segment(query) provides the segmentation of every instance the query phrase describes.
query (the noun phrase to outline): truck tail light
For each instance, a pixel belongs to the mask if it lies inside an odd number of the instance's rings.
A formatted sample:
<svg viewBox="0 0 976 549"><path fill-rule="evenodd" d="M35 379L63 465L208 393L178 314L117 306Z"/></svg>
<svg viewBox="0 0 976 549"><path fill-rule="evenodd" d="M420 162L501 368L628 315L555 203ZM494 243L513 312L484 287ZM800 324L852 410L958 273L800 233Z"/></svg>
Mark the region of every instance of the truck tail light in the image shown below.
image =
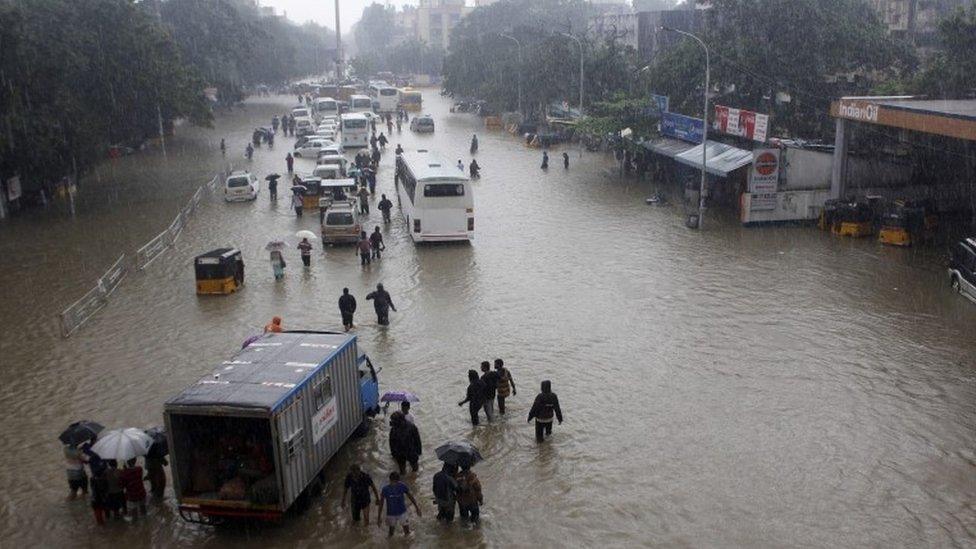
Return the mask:
<svg viewBox="0 0 976 549"><path fill-rule="evenodd" d="M467 217L467 230L469 231L473 231L474 229L474 219L473 217L469 217L468 219Z"/></svg>
<svg viewBox="0 0 976 549"><path fill-rule="evenodd" d="M420 233L421 231L421 220L419 219L414 219L413 228L414 232L416 233Z"/></svg>

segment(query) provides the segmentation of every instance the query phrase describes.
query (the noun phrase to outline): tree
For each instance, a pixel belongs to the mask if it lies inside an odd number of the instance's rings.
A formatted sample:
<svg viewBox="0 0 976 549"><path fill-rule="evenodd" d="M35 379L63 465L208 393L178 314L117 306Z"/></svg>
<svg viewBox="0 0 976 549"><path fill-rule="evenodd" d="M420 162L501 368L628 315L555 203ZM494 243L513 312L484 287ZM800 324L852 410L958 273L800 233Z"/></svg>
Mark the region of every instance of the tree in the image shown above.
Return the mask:
<svg viewBox="0 0 976 549"><path fill-rule="evenodd" d="M976 95L976 5L972 5L968 10L960 9L939 23L938 32L940 46L927 67L921 73L912 87L919 93L928 95L934 98L953 99Z"/></svg>
<svg viewBox="0 0 976 549"><path fill-rule="evenodd" d="M353 34L358 54L362 55L372 52L379 52L385 50L391 43L395 26L395 10L374 2L364 9L361 18L353 27Z"/></svg>

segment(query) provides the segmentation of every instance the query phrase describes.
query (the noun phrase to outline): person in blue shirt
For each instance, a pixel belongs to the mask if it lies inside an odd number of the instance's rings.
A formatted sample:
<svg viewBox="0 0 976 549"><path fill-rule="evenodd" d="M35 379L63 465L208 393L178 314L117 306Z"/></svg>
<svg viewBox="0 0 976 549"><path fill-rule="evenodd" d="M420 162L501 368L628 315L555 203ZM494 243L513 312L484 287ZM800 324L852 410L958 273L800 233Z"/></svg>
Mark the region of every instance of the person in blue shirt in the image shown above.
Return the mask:
<svg viewBox="0 0 976 549"><path fill-rule="evenodd" d="M388 536L392 537L398 524L402 526L405 535L410 536L406 499L410 500L416 511L418 517L422 517L422 512L407 485L400 481L400 474L392 471L389 476L390 483L382 488L377 515L377 523L381 528L384 504L387 508L386 521L388 528Z"/></svg>

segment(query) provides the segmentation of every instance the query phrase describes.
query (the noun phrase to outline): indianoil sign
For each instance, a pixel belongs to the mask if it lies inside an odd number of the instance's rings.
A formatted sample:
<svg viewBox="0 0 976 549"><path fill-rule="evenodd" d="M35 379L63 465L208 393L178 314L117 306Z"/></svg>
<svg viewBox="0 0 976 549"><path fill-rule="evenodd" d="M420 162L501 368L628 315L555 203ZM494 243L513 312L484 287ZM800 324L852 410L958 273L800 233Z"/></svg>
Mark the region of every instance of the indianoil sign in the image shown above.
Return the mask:
<svg viewBox="0 0 976 549"><path fill-rule="evenodd" d="M968 140L976 141L976 118L972 114L971 100L952 100L942 103L935 101L919 100L908 98L881 98L842 98L832 103L830 111L831 116L842 119Z"/></svg>
<svg viewBox="0 0 976 549"><path fill-rule="evenodd" d="M842 99L836 103L836 117L864 122L879 123L880 106L861 100L854 100Z"/></svg>

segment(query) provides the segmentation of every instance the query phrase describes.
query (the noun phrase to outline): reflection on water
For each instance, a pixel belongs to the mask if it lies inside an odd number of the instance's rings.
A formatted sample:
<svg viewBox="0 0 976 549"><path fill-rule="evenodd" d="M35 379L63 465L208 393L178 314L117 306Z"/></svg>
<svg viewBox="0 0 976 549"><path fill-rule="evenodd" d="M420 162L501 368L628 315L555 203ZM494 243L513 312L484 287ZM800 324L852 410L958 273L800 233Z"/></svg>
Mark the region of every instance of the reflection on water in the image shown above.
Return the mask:
<svg viewBox="0 0 976 549"><path fill-rule="evenodd" d="M54 315L84 292L121 251L132 251L167 226L195 188L228 160L236 164L253 127L288 107L287 98L258 100L218 121L216 130L180 129L165 158L152 152L106 163L84 187L76 219L50 212L11 221L0 228L0 310L5 325L0 337L0 402L5 410L0 437L6 464L0 472L3 545L190 544L218 547L380 543L381 528L353 528L339 506L342 472L356 459L379 480L390 469L384 422L366 439L353 441L335 460L325 495L307 512L276 527L218 531L180 522L170 499L143 524L96 528L84 502L67 502L56 432L71 420L90 417L111 426L159 425L163 401L225 358L277 313L288 328L339 329L336 301L345 285L360 299L357 335L381 370L382 390L407 389L421 396L415 411L426 449L419 474L407 477L426 509L415 539L420 544L483 544L752 546L971 545L976 535L974 467L976 308L950 294L930 251L881 249L875 242L840 240L806 228L744 229L712 211L707 232L686 231L678 206L645 206L648 184L618 180L611 159L592 154L540 172L540 153L506 134L483 132L473 116L447 114L447 104L431 90L424 96L439 125L434 135L395 134L381 168L379 190L392 195L392 148L429 147L467 161L470 134L479 132L482 179L474 183L478 234L471 246L414 246L397 215L384 232L388 249L381 262L362 269L352 248L317 249L307 272L292 249L285 281L274 283L263 243L317 225L316 215L296 220L285 201L229 204L207 197L176 245L146 270L129 276L105 309L69 340L59 339ZM429 485L438 465L432 448L452 438L470 439L488 459L477 467L487 499L480 531L434 524ZM505 419L473 430L456 402L464 395L467 369L494 357L504 358L519 387ZM224 244L240 247L248 264L244 291L228 297L197 297L193 292L192 256ZM567 416L550 441L538 447L525 417L542 379L551 379ZM365 293L382 281L398 306L389 328L378 327ZM260 178L272 171L284 172L288 138L272 150L258 149L251 167ZM216 145L223 136L230 152L222 159ZM299 159L296 169L309 170L313 162Z"/></svg>

